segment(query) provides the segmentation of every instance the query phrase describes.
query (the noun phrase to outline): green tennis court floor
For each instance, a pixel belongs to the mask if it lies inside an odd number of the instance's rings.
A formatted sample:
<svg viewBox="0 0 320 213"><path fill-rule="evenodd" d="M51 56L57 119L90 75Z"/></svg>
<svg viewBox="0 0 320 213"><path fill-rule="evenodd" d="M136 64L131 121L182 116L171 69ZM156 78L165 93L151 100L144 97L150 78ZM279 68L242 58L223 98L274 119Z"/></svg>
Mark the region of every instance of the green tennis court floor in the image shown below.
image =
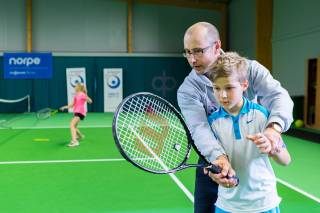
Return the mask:
<svg viewBox="0 0 320 213"><path fill-rule="evenodd" d="M11 213L59 213L63 212L74 213L98 213L102 212L113 213L150 213L189 213L193 212L193 204L182 189L167 175L156 175L141 171L125 161L118 152L113 141L111 128L112 122L112 114L93 113L89 114L86 120L79 125L86 137L80 143L80 147L70 148L66 146L70 139L68 126L72 115L64 113L42 121L36 120L34 114L26 114L17 116L0 115L2 122L0 132L0 212ZM282 198L281 213L309 212L313 213L320 212L320 183L319 159L320 145L288 136L284 138L294 161L288 167L274 166L278 179L278 191ZM175 174L187 191L194 192L194 169L188 169ZM190 161L195 162L197 157L192 153Z"/></svg>

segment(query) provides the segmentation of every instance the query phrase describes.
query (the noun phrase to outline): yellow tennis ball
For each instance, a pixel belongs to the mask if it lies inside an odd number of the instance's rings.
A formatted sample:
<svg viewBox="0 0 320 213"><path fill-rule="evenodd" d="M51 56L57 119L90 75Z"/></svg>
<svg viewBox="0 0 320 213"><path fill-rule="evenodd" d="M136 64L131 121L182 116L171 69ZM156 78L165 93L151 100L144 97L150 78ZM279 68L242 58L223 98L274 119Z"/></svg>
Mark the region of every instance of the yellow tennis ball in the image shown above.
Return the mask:
<svg viewBox="0 0 320 213"><path fill-rule="evenodd" d="M295 124L296 129L297 128L299 128L303 127L304 123L303 120L299 119L297 119L294 124Z"/></svg>

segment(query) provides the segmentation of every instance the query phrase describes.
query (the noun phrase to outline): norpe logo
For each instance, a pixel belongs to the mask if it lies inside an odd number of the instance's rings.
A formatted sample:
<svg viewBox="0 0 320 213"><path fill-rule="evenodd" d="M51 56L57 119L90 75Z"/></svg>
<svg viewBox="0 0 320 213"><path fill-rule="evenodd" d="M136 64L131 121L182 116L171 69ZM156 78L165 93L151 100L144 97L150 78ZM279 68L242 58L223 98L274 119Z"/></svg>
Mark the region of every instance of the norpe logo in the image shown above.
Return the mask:
<svg viewBox="0 0 320 213"><path fill-rule="evenodd" d="M4 74L4 78L9 79L52 79L52 66L53 62L52 53L3 53Z"/></svg>
<svg viewBox="0 0 320 213"><path fill-rule="evenodd" d="M34 65L39 65L41 63L41 59L38 57L10 57L8 61L9 61L9 65L16 65L21 66L23 65L28 67Z"/></svg>

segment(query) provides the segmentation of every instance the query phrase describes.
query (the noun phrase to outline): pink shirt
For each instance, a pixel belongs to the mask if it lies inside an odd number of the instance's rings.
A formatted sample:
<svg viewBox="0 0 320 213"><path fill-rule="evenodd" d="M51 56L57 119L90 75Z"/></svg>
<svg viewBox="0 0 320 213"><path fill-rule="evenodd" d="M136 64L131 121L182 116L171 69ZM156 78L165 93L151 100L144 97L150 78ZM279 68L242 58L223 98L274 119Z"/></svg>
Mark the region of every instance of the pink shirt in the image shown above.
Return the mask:
<svg viewBox="0 0 320 213"><path fill-rule="evenodd" d="M73 101L74 103L73 109L74 113L79 113L85 116L86 116L86 111L85 104L87 99L87 95L83 92L78 92L74 97Z"/></svg>

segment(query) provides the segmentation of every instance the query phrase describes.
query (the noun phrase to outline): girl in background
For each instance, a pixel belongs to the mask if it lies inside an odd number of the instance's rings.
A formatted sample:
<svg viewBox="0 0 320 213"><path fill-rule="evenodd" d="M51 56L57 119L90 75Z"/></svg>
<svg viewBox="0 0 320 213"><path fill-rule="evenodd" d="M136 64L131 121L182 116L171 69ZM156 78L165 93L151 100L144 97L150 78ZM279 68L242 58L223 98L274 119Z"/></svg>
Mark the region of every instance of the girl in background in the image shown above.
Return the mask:
<svg viewBox="0 0 320 213"><path fill-rule="evenodd" d="M71 120L70 125L70 130L72 139L68 145L70 147L74 147L79 145L79 140L83 139L84 137L85 136L81 133L77 127L80 121L83 120L86 116L87 111L85 106L87 102L88 103L90 104L92 103L92 99L87 95L87 93L86 89L84 85L80 83L78 83L75 88L76 94L74 98L72 103L67 105L60 108L62 110L73 108L74 116Z"/></svg>

